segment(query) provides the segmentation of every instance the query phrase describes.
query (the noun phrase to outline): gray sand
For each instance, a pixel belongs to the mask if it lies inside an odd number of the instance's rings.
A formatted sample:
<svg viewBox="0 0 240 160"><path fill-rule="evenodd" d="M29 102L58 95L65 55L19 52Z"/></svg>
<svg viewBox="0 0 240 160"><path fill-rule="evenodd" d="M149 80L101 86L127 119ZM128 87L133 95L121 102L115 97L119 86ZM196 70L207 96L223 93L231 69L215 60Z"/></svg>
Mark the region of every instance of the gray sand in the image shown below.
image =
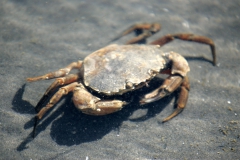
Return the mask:
<svg viewBox="0 0 240 160"><path fill-rule="evenodd" d="M227 1L223 0L180 0L159 1L155 0L143 1L131 0L111 1L101 0L95 1L59 0L50 1L28 0L1 0L0 5L0 102L0 159L109 159L240 159L240 117L239 97L240 75L240 45L239 41L240 15L240 2L236 0ZM42 120L37 129L37 136L33 141L30 136L34 122L33 118L35 113L34 107L52 81L44 81L32 83L28 83L24 80L28 77L37 76L61 68L76 60L82 59L93 51L105 46L122 31L131 25L140 22L160 22L163 30L149 39L150 41L169 33L188 32L210 37L215 41L217 52L217 68L210 63L211 57L209 46L177 40L163 47L163 51L175 51L187 57L191 70L189 74L191 82L191 89L188 103L186 109L178 116L166 123L162 124L161 120L173 111L174 95L154 103L143 106L139 106L136 101L117 113L101 117L88 116L81 113L75 108L71 100L71 95L67 96ZM114 42L120 44L130 39L133 34Z"/></svg>

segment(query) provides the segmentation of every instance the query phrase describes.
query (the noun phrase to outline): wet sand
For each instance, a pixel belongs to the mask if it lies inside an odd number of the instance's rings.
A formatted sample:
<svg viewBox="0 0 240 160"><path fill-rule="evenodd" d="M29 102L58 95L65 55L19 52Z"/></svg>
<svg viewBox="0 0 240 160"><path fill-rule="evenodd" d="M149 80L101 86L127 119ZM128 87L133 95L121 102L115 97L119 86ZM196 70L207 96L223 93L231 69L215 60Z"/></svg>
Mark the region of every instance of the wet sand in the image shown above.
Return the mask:
<svg viewBox="0 0 240 160"><path fill-rule="evenodd" d="M0 101L0 159L88 159L92 160L97 159L239 159L240 155L240 116L239 98L240 76L240 45L239 41L240 15L240 2L236 0L227 1L219 0L210 1L205 0L160 1L156 0L144 1L118 1L114 0L110 1L102 0L96 1L68 1L58 0L50 1L24 0L1 0L0 5ZM191 89L187 106L182 113L167 123L162 124L161 121L172 112L175 99L174 94L157 102L142 106L138 105L137 98L133 99L133 102L120 111L111 115L99 117L90 116L80 113L74 106L71 100L71 94L62 99L44 118L40 123L37 129L36 139L31 139L31 133L34 122L34 107L53 80L30 83L26 82L27 77L38 76L63 67L74 61L81 59L96 50L105 46L122 31L131 25L140 22L158 22L162 24L162 31L147 40L149 42L168 33L193 33L210 37L215 41L217 56L217 68L210 63L211 57L210 46L177 40L163 47L162 51L175 51L187 57L191 70L189 76L191 83ZM135 35L131 34L113 43L122 44ZM135 97L139 97L139 93L134 91Z"/></svg>

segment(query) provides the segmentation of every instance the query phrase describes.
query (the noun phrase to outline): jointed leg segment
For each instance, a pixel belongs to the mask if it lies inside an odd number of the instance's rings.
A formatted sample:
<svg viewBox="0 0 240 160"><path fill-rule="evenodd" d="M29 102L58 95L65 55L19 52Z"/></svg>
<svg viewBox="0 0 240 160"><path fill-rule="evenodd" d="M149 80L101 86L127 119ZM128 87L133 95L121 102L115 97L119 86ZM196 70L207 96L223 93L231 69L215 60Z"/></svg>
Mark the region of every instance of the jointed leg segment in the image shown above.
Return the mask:
<svg viewBox="0 0 240 160"><path fill-rule="evenodd" d="M38 113L39 111L42 106L55 91L57 88L61 86L70 84L77 81L79 79L79 75L77 74L70 74L65 77L58 78L50 85L46 91L43 96L38 103L35 108L35 109Z"/></svg>
<svg viewBox="0 0 240 160"><path fill-rule="evenodd" d="M35 137L35 133L38 122L38 120L42 118L44 114L58 102L59 102L59 101L62 97L63 96L74 90L74 89L78 83L76 82L70 84L60 88L51 98L45 107L42 108L41 109L37 114L35 117L35 121L33 131L33 137ZM40 107L42 106L38 106L37 105L38 109L40 109L39 107ZM43 99L45 96L44 94ZM42 100L41 98L40 102ZM45 100L47 100L46 98ZM38 104L40 104L39 102Z"/></svg>
<svg viewBox="0 0 240 160"><path fill-rule="evenodd" d="M195 42L209 45L212 53L213 61L213 65L216 65L216 55L214 42L209 38L204 36L202 36L186 33L180 33L178 34L169 34L162 37L150 43L150 44L163 46L164 45L174 40L174 39L178 39L182 40Z"/></svg>
<svg viewBox="0 0 240 160"><path fill-rule="evenodd" d="M190 89L190 85L189 82L188 77L185 77L183 80L182 84L180 85L180 89L178 97L177 97L176 108L172 114L165 118L162 122L165 122L171 119L176 116L180 113L182 112L186 105L188 98L188 93Z"/></svg>
<svg viewBox="0 0 240 160"><path fill-rule="evenodd" d="M63 87L60 88L51 98L45 107L44 107L37 113L36 117L39 119L41 119L44 114L59 101L62 97L63 96L74 90L78 83L79 82L76 82L72 83Z"/></svg>
<svg viewBox="0 0 240 160"><path fill-rule="evenodd" d="M77 81L78 77L79 78L77 74L72 74L68 75L69 72L73 69L80 69L82 65L82 61L77 61L79 62L74 62L70 64L66 67L58 70L54 72L48 73L42 76L34 77L31 78L27 78L27 81L32 82L42 80L46 80L54 78L57 78L49 87L46 91L43 96L38 103L35 109L38 112L43 103L50 97L59 86L69 84L73 82ZM63 77L62 78L58 78L59 77ZM64 77L65 76L67 77Z"/></svg>
<svg viewBox="0 0 240 160"><path fill-rule="evenodd" d="M127 44L133 44L138 43L138 42L147 38L158 32L161 28L161 25L157 23L139 23L141 24L137 24L133 25L124 31L118 36L114 39L111 41L115 41L124 36L134 31L139 33L137 36L138 37L133 38L126 43Z"/></svg>
<svg viewBox="0 0 240 160"><path fill-rule="evenodd" d="M32 82L42 80L46 80L55 78L62 77L68 75L69 72L73 69L80 69L82 65L82 61L77 61L79 62L74 62L70 64L66 67L58 70L57 71L45 74L46 75L36 77L28 78L27 79L28 82Z"/></svg>

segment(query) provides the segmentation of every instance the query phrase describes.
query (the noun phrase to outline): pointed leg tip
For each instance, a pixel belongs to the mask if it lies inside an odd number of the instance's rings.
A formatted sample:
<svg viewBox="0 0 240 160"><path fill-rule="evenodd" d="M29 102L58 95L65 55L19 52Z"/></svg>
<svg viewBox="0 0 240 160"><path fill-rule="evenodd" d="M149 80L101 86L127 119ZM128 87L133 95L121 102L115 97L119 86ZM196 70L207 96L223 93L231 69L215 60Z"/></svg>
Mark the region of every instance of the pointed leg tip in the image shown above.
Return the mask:
<svg viewBox="0 0 240 160"><path fill-rule="evenodd" d="M44 79L40 77L29 77L31 78L27 78L25 79L29 82L33 82L38 81Z"/></svg>
<svg viewBox="0 0 240 160"><path fill-rule="evenodd" d="M176 116L183 111L183 108L177 108L174 112L163 120L162 123L164 123L170 120Z"/></svg>
<svg viewBox="0 0 240 160"><path fill-rule="evenodd" d="M37 115L36 115L34 120L34 124L32 132L32 138L34 139L36 136L36 130L38 123L39 119Z"/></svg>
<svg viewBox="0 0 240 160"><path fill-rule="evenodd" d="M171 119L166 118L162 120L162 124L170 120Z"/></svg>

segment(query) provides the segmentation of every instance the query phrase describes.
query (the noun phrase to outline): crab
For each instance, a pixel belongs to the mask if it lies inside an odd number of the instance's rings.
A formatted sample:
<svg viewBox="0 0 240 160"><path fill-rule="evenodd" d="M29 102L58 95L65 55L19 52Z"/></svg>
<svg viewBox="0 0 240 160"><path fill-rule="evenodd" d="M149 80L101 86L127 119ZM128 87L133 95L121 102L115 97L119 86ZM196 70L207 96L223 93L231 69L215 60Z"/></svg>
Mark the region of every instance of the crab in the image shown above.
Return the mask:
<svg viewBox="0 0 240 160"><path fill-rule="evenodd" d="M134 31L137 32L137 36L130 40L124 45L111 44L92 53L83 60L74 62L65 67L54 72L48 73L44 75L26 79L30 82L42 80L47 80L56 78L46 91L35 108L38 113L36 115L36 119L33 131L35 135L35 130L37 125L37 121L41 119L47 111L51 108L60 100L62 96L66 95L71 92L73 92L73 102L76 108L86 114L93 115L105 115L113 113L120 110L130 102L119 99L111 99L115 94L120 96L128 92L139 89L148 85L149 82L159 74L168 74L169 76L151 92L144 95L140 100L140 104L150 103L158 100L176 91L179 92L176 104L176 110L162 121L165 122L171 119L177 115L183 110L187 103L190 86L187 74L190 70L189 66L185 58L176 52L169 52L163 53L159 48L175 39L197 42L209 45L211 49L213 58L213 65L216 65L216 56L214 43L210 38L187 33L171 34L166 35L148 44L135 44L144 40L159 31L161 27L158 23L148 24L150 23L143 23L141 24L136 24L127 29L114 40L116 40ZM76 69L79 71L74 74L69 74L72 69ZM43 107L46 102L47 104Z"/></svg>

